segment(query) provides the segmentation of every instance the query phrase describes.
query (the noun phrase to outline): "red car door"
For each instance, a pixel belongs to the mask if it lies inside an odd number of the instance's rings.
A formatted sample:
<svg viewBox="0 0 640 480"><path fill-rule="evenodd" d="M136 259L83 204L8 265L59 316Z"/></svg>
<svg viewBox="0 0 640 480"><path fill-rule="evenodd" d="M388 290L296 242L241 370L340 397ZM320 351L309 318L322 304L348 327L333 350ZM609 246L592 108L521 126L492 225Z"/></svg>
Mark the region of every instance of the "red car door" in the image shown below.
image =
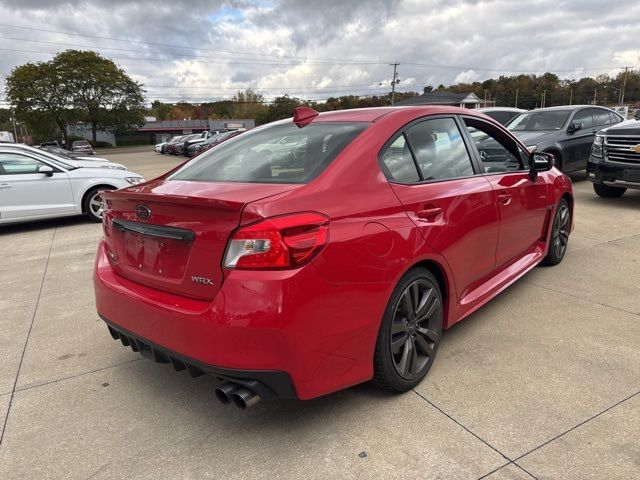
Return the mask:
<svg viewBox="0 0 640 480"><path fill-rule="evenodd" d="M496 269L502 268L538 247L543 235L547 209L547 186L543 176L538 176L535 182L530 179L528 164L528 154L508 135L495 126L478 118L464 117L463 120L477 150L486 179L491 183L495 193L495 200L499 210L500 230L496 255Z"/></svg>
<svg viewBox="0 0 640 480"><path fill-rule="evenodd" d="M469 152L470 145L466 143L456 119L452 117L437 117L413 123L388 144L381 156L381 164L391 182L391 186L429 246L444 257L454 275L458 300L485 281L491 274L495 265L495 254L498 237L498 213L493 190L488 180L480 173Z"/></svg>

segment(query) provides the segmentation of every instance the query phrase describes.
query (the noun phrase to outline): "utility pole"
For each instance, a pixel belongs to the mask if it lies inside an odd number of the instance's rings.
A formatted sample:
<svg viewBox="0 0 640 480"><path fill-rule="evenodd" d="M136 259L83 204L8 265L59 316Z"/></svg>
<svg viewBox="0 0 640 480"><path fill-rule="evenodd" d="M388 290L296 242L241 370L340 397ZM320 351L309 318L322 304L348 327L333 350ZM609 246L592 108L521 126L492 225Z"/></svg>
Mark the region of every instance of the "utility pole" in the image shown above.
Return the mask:
<svg viewBox="0 0 640 480"><path fill-rule="evenodd" d="M14 134L14 142L18 142L18 139L16 127L16 123L15 114L13 114L11 119L13 124Z"/></svg>
<svg viewBox="0 0 640 480"><path fill-rule="evenodd" d="M624 70L622 87L620 92L619 99L619 106L623 106L625 93L626 83L627 72L629 67L625 67Z"/></svg>
<svg viewBox="0 0 640 480"><path fill-rule="evenodd" d="M487 94L488 90L486 88L484 91L484 103L483 105L486 109L487 103Z"/></svg>
<svg viewBox="0 0 640 480"><path fill-rule="evenodd" d="M545 108L546 106L546 90L544 90L541 96L541 108Z"/></svg>
<svg viewBox="0 0 640 480"><path fill-rule="evenodd" d="M570 89L570 94L569 105L572 105L572 97L573 89Z"/></svg>
<svg viewBox="0 0 640 480"><path fill-rule="evenodd" d="M390 64L388 65L393 66L393 78L391 84L392 88L391 101L391 106L394 106L395 98L395 87L399 82L400 81L397 77L397 68L399 65L398 61L397 63Z"/></svg>
<svg viewBox="0 0 640 480"><path fill-rule="evenodd" d="M594 89L594 92L593 105L596 105L597 99L597 89Z"/></svg>
<svg viewBox="0 0 640 480"><path fill-rule="evenodd" d="M518 108L518 97L519 89L516 89L515 100L515 108Z"/></svg>

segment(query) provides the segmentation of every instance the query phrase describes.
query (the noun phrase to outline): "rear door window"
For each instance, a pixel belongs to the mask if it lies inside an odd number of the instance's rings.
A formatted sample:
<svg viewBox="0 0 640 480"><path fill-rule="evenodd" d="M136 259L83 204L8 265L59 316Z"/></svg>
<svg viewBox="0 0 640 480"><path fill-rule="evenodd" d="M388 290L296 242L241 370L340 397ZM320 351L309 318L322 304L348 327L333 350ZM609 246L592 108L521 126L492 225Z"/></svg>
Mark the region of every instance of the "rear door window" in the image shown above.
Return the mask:
<svg viewBox="0 0 640 480"><path fill-rule="evenodd" d="M595 109L594 112L594 122L595 126L603 126L611 124L611 118L610 114L607 110L601 109Z"/></svg>
<svg viewBox="0 0 640 480"><path fill-rule="evenodd" d="M380 158L386 175L388 179L401 183L412 183L419 182L420 178L409 147L403 134L398 137L395 141L385 149Z"/></svg>
<svg viewBox="0 0 640 480"><path fill-rule="evenodd" d="M313 122L301 128L292 123L279 124L253 130L226 141L202 154L167 178L170 180L237 182L258 183L306 183L321 173L355 137L367 128L370 124L365 122Z"/></svg>
<svg viewBox="0 0 640 480"><path fill-rule="evenodd" d="M610 123L613 124L620 123L622 120L622 118L615 113L613 112L609 112L610 119Z"/></svg>

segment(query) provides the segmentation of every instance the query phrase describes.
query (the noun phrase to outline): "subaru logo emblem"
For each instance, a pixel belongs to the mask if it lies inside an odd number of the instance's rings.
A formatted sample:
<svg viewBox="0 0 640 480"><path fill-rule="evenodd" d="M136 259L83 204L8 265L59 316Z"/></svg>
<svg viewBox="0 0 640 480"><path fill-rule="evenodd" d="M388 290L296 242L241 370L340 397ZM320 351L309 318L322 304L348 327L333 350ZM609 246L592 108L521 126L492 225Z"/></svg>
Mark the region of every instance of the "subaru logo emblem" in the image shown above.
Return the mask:
<svg viewBox="0 0 640 480"><path fill-rule="evenodd" d="M142 220L146 220L150 218L151 214L151 210L145 205L140 205L136 207L136 215L138 218Z"/></svg>

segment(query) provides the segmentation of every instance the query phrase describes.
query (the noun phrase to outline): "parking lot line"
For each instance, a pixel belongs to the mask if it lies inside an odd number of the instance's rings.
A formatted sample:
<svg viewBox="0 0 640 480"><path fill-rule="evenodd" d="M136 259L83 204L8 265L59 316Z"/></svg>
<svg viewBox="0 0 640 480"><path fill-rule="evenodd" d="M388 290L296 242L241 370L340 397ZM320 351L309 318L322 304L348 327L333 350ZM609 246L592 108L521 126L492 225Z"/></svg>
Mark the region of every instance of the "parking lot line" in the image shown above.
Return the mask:
<svg viewBox="0 0 640 480"><path fill-rule="evenodd" d="M16 389L24 356L29 340L29 338L37 312L39 301L47 271L50 256L52 251L56 233L56 229L54 229L47 259L38 294L34 311L27 334L20 358L12 390L11 392L6 414L2 423L2 430L0 433L0 445L2 445L7 424L8 419L11 411L11 407Z"/></svg>

